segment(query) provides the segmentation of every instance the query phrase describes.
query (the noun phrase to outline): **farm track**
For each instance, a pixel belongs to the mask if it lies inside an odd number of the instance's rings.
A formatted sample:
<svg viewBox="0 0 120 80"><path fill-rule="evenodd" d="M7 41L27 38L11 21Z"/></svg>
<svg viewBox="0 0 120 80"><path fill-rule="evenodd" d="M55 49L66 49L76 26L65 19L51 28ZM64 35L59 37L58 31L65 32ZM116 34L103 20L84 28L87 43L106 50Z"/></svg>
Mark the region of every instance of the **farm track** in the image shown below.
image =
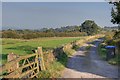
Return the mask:
<svg viewBox="0 0 120 80"><path fill-rule="evenodd" d="M100 58L97 51L98 47L98 46L101 42L103 40L100 39L96 40L95 39L94 44L90 49L88 53L86 53L85 45L86 47L88 44L92 44L90 43L86 44L79 49L73 56L69 58L67 66L63 72L63 73L62 77L65 78L118 78L118 68L119 67L115 66L109 64L105 61Z"/></svg>

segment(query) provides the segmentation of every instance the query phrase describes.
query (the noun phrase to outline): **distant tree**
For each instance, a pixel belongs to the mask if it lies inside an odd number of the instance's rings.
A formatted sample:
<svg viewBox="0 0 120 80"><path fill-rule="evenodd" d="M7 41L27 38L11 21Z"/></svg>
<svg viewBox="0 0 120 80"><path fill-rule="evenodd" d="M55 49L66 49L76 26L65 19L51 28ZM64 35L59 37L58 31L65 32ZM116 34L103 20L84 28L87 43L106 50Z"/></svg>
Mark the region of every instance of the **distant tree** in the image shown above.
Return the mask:
<svg viewBox="0 0 120 80"><path fill-rule="evenodd" d="M80 26L75 26L74 32L75 31L80 31Z"/></svg>
<svg viewBox="0 0 120 80"><path fill-rule="evenodd" d="M48 29L44 32L54 32L54 29L52 28Z"/></svg>
<svg viewBox="0 0 120 80"><path fill-rule="evenodd" d="M49 29L47 28L43 28L39 30L42 32L45 32Z"/></svg>
<svg viewBox="0 0 120 80"><path fill-rule="evenodd" d="M80 28L81 33L82 32L86 32L88 36L89 35L92 35L98 33L98 32L100 28L94 21L90 20L85 20L87 21L83 22Z"/></svg>

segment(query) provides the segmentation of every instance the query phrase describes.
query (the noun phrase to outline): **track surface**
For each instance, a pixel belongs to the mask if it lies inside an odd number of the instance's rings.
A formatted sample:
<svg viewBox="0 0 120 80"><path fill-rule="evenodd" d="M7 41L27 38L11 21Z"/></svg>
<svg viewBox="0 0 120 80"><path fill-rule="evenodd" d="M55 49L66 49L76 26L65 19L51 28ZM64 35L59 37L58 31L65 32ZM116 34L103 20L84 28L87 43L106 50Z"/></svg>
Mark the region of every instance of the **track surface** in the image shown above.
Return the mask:
<svg viewBox="0 0 120 80"><path fill-rule="evenodd" d="M118 68L119 67L115 66L109 64L105 61L100 58L97 51L98 45L101 43L102 39L97 39L99 40L95 40L94 43L88 53L86 53L85 45L86 47L88 44L92 44L90 43L88 43L83 46L76 52L74 56L70 57L70 59L68 61L67 67L63 72L63 76L61 77L66 78L118 78Z"/></svg>

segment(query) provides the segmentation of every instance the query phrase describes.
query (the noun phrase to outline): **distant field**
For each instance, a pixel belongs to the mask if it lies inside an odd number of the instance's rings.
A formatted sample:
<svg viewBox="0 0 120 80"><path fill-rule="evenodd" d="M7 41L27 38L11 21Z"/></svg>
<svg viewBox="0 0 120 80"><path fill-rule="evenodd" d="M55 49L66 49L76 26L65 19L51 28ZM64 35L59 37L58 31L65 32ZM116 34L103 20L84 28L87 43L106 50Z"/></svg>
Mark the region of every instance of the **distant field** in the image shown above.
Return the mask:
<svg viewBox="0 0 120 80"><path fill-rule="evenodd" d="M25 55L33 53L32 50L37 49L37 47L42 46L43 48L43 50L49 49L53 49L54 48L65 44L76 40L81 39L78 37L56 37L52 38L45 38L33 39L29 40L15 39L2 39L2 53L3 63L6 59L6 56L7 54L12 52L19 55Z"/></svg>

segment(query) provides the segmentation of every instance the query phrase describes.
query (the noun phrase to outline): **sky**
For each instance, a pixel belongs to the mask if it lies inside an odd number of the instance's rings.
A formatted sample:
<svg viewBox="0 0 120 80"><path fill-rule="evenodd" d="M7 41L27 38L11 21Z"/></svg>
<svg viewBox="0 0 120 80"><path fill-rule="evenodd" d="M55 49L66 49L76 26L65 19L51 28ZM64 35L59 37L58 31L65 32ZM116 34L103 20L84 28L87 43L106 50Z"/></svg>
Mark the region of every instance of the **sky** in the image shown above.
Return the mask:
<svg viewBox="0 0 120 80"><path fill-rule="evenodd" d="M110 0L0 0L3 2L105 2ZM113 1L114 1L115 0L113 0Z"/></svg>
<svg viewBox="0 0 120 80"><path fill-rule="evenodd" d="M94 20L98 25L102 27L105 26L115 26L110 22L111 18L111 10L112 6L106 2L2 2L2 28L5 29L33 29L50 28L56 28L66 26L76 25L80 25L86 20Z"/></svg>

